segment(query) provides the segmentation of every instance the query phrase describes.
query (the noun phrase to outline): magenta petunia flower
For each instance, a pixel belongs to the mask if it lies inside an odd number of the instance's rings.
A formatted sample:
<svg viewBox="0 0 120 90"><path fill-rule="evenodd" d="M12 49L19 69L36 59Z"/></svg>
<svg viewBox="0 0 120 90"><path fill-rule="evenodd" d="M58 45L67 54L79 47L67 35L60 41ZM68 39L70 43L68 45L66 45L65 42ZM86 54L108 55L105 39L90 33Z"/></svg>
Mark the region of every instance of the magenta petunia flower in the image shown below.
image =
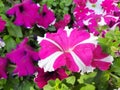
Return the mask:
<svg viewBox="0 0 120 90"><path fill-rule="evenodd" d="M0 57L0 78L7 78L6 65L7 67L7 59L6 59L2 57Z"/></svg>
<svg viewBox="0 0 120 90"><path fill-rule="evenodd" d="M47 28L49 27L47 26L54 24L56 19L55 18L54 12L50 9L46 6L48 5L43 5L43 8L41 13L40 11L39 17L37 21L38 27L41 27L46 29Z"/></svg>
<svg viewBox="0 0 120 90"><path fill-rule="evenodd" d="M38 37L38 41L40 44L41 48L39 52L39 55L41 59L38 63L39 67L44 68L45 71L53 71L62 66L67 66L68 69L75 72L80 72L78 71L85 72L89 72L88 70L92 69L91 64L93 56L93 50L94 50L97 43L97 37L96 37L92 34L90 34L87 32L83 30L80 31L77 29L76 28L72 29L64 28L66 29L59 29L57 33L47 33L45 37L44 38Z"/></svg>
<svg viewBox="0 0 120 90"><path fill-rule="evenodd" d="M19 26L23 26L29 28L30 28L36 23L39 13L38 13L40 5L39 7L39 5L34 3L30 0L23 0L22 3L18 4L16 4L6 12L7 14L7 15L11 16L15 16L15 19L14 24L18 25Z"/></svg>
<svg viewBox="0 0 120 90"><path fill-rule="evenodd" d="M102 4L101 5L104 10L108 13L113 13L114 11L119 9L118 5L117 7L119 0L103 0Z"/></svg>
<svg viewBox="0 0 120 90"><path fill-rule="evenodd" d="M57 22L56 22L54 26L57 28L55 29L64 28L66 27L64 26L68 26L67 25L70 21L70 15L69 14L65 14L63 20L61 20Z"/></svg>
<svg viewBox="0 0 120 90"><path fill-rule="evenodd" d="M93 67L100 68L98 69L105 71L103 70L108 70L111 64L112 64L113 58L113 57L103 52L102 53L102 48L100 46L99 44L95 50L94 51L94 55L93 53L94 57L92 64Z"/></svg>
<svg viewBox="0 0 120 90"><path fill-rule="evenodd" d="M116 22L118 19L118 17L114 15L114 11L118 11L119 10L116 4L117 4L117 1L111 0L87 0L87 1L84 7L79 5L76 5L76 6L74 10L75 24L73 25L80 28L86 26L87 26L90 32L96 34L94 35L98 35L99 34L98 27L101 26L108 25L108 27L111 21L114 22ZM108 4L110 7L107 7ZM109 4L108 3L109 1Z"/></svg>
<svg viewBox="0 0 120 90"><path fill-rule="evenodd" d="M0 32L2 32L4 30L6 23L4 20L2 20L1 16L0 18Z"/></svg>
<svg viewBox="0 0 120 90"><path fill-rule="evenodd" d="M39 88L43 88L48 82L50 80L55 80L57 78L61 80L64 80L62 79L67 78L67 75L64 69L61 68L56 70L57 71L49 72L44 72L44 70L40 68L38 68L38 73L34 80L36 82L39 87Z"/></svg>
<svg viewBox="0 0 120 90"><path fill-rule="evenodd" d="M25 38L16 48L15 50L14 48L14 50L10 52L6 55L8 59L12 62L16 64L16 67L14 71L15 75L16 73L20 76L32 75L36 70L35 65L34 67L33 61L37 61L39 59L38 52L35 52L28 44L27 46L28 38Z"/></svg>

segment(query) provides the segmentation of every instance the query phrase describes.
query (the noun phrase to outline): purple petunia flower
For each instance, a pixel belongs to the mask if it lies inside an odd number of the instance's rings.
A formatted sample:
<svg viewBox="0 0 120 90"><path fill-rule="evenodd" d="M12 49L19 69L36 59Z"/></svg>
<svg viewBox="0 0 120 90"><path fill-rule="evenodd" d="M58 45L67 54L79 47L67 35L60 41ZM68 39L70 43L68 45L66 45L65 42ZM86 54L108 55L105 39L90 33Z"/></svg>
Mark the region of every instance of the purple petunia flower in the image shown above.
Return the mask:
<svg viewBox="0 0 120 90"><path fill-rule="evenodd" d="M57 22L56 22L54 26L57 28L55 29L64 28L66 27L64 26L68 26L67 25L70 21L70 15L69 14L65 14L64 17L64 19Z"/></svg>
<svg viewBox="0 0 120 90"><path fill-rule="evenodd" d="M56 19L55 18L54 12L50 9L46 6L48 5L43 5L43 8L41 13L40 11L39 17L37 21L38 27L41 27L46 29L47 28L49 27L47 26L54 24Z"/></svg>
<svg viewBox="0 0 120 90"><path fill-rule="evenodd" d="M36 82L39 87L39 88L43 88L48 82L50 80L55 80L57 78L61 80L64 80L62 79L67 78L67 74L66 74L64 69L61 68L56 70L57 71L49 72L44 72L44 70L40 68L38 68L38 73L34 81Z"/></svg>
<svg viewBox="0 0 120 90"><path fill-rule="evenodd" d="M14 71L15 75L16 73L20 76L32 75L36 70L35 65L34 67L33 61L35 61L39 59L38 54L38 52L35 52L28 44L27 46L28 38L25 38L16 48L15 50L14 48L14 50L10 52L6 55L9 60L10 58L10 61L16 64L16 67Z"/></svg>
<svg viewBox="0 0 120 90"><path fill-rule="evenodd" d="M7 64L7 59L6 59L2 57L0 57L0 78L7 78L6 68Z"/></svg>
<svg viewBox="0 0 120 90"><path fill-rule="evenodd" d="M91 64L93 57L93 51L95 48L97 44L97 37L96 37L92 34L90 34L87 32L83 30L79 31L79 30L75 28L73 29L64 28L66 29L59 29L57 33L47 33L45 38L38 37L38 40L40 44L41 48L39 52L39 55L41 59L38 63L39 67L44 68L45 72L48 71L53 71L62 66L67 66L68 69L72 71L77 72L81 71L81 73L93 71L93 67L92 69Z"/></svg>
<svg viewBox="0 0 120 90"><path fill-rule="evenodd" d="M30 28L35 24L39 14L38 11L40 6L39 5L34 3L30 0L23 0L22 3L14 5L14 6L7 11L7 14L10 16L15 16L15 19L14 24L19 26L23 26L29 28Z"/></svg>
<svg viewBox="0 0 120 90"><path fill-rule="evenodd" d="M2 19L0 16L0 32L2 32L4 30L6 22L3 20Z"/></svg>

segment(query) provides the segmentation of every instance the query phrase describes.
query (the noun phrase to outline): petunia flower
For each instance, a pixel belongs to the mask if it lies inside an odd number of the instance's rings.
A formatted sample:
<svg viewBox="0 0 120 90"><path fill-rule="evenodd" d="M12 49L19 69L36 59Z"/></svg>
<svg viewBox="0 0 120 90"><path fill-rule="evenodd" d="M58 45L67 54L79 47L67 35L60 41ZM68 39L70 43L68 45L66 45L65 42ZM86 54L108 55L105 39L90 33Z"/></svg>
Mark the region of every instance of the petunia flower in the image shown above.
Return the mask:
<svg viewBox="0 0 120 90"><path fill-rule="evenodd" d="M70 15L69 14L65 14L63 20L61 20L57 22L56 22L54 26L57 28L55 29L64 28L66 27L64 26L68 26L67 25L70 21Z"/></svg>
<svg viewBox="0 0 120 90"><path fill-rule="evenodd" d="M103 0L102 5L101 3L102 8L107 12L105 13L112 13L117 10L119 10L119 9L118 5L117 7L119 0Z"/></svg>
<svg viewBox="0 0 120 90"><path fill-rule="evenodd" d="M43 88L48 82L50 80L55 80L57 78L61 80L64 80L62 79L67 78L67 75L64 69L61 68L56 70L57 71L49 72L44 72L44 70L40 68L37 69L38 73L34 80L35 82L39 87L39 88Z"/></svg>
<svg viewBox="0 0 120 90"><path fill-rule="evenodd" d="M73 0L74 3L78 6L85 6L85 5L87 1L88 0Z"/></svg>
<svg viewBox="0 0 120 90"><path fill-rule="evenodd" d="M112 64L113 58L112 56L107 54L103 52L102 53L102 49L99 44L94 51L93 57L94 57L92 64L92 66L104 71L109 69L111 64Z"/></svg>
<svg viewBox="0 0 120 90"><path fill-rule="evenodd" d="M87 8L94 11L95 14L103 14L104 11L103 10L101 5L104 0L88 0L86 3L86 8Z"/></svg>
<svg viewBox="0 0 120 90"><path fill-rule="evenodd" d="M7 59L6 59L2 57L0 57L0 78L7 78L6 65L7 67Z"/></svg>
<svg viewBox="0 0 120 90"><path fill-rule="evenodd" d="M2 32L4 30L6 23L4 20L2 20L1 16L0 18L0 32Z"/></svg>
<svg viewBox="0 0 120 90"><path fill-rule="evenodd" d="M0 48L1 48L5 46L5 42L0 38Z"/></svg>
<svg viewBox="0 0 120 90"><path fill-rule="evenodd" d="M92 34L90 34L87 32L83 30L79 31L77 28L71 29L66 28L64 29L60 29L56 32L58 33L47 33L45 37L44 38L38 37L38 41L40 44L41 48L39 52L39 55L41 59L38 63L39 67L44 68L45 72L48 71L53 71L62 66L65 66L70 70L74 72L80 72L78 71L85 72L89 72L88 70L92 69L90 70L92 71L93 70L91 66L92 59L93 57L93 50L94 50L97 43L97 37L96 37Z"/></svg>
<svg viewBox="0 0 120 90"><path fill-rule="evenodd" d="M39 13L38 13L40 5L39 7L39 5L34 3L30 0L23 0L22 3L18 4L16 4L6 12L7 14L7 15L11 16L15 16L15 19L14 24L19 26L23 26L29 28L30 28L36 23Z"/></svg>
<svg viewBox="0 0 120 90"><path fill-rule="evenodd" d="M15 64L16 64L16 67L14 71L15 75L16 73L20 76L32 75L36 70L35 65L34 67L33 61L37 61L39 59L38 54L38 52L35 52L28 44L27 46L28 38L26 38L16 47L17 48L13 50L10 52L6 54L8 55L6 55L9 60Z"/></svg>
<svg viewBox="0 0 120 90"><path fill-rule="evenodd" d="M118 11L119 10L117 6L116 7L117 2L113 0L91 0L87 0L86 3L86 5L84 7L79 5L76 5L75 9L74 10L75 24L73 25L80 28L86 26L87 26L90 32L96 35L100 34L99 33L98 28L100 27L98 26L103 26L105 25L110 26L108 25L112 22L114 22L118 21L118 19L119 17L114 15L114 11ZM111 8L110 6L107 10L107 5L111 6ZM107 1L110 3L108 5Z"/></svg>
<svg viewBox="0 0 120 90"><path fill-rule="evenodd" d="M47 28L49 27L47 26L54 24L56 19L55 18L54 12L50 9L46 6L48 5L43 5L43 8L39 15L39 17L37 21L38 27L41 27L46 29Z"/></svg>

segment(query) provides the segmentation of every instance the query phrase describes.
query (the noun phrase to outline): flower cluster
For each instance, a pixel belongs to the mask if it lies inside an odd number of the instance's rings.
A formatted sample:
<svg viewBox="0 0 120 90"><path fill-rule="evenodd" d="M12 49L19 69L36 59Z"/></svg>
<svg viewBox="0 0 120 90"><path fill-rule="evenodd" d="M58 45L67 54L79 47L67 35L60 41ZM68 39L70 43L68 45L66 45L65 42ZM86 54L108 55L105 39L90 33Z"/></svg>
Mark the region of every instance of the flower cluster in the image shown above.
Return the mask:
<svg viewBox="0 0 120 90"><path fill-rule="evenodd" d="M80 28L85 28L86 25L87 27L88 28L90 32L95 33L93 34L98 35L100 33L98 29L99 29L99 27L107 25L108 26L109 26L111 22L117 22L118 20L118 16L115 16L114 13L119 11L120 10L117 5L117 2L119 1L115 0L83 0L81 1L85 1L81 3L80 0L74 0L74 1L76 4L76 6L74 10L75 23L75 27L76 26Z"/></svg>
<svg viewBox="0 0 120 90"><path fill-rule="evenodd" d="M15 19L14 24L18 25L19 26L23 26L27 28L31 28L34 24L38 24L38 26L45 28L46 28L50 25L55 21L55 17L53 11L49 9L48 8L45 4L43 7L42 13L41 11L39 14L39 11L40 5L35 3L30 0L23 0L22 3L14 5L14 6L7 11L7 15L10 16L15 16ZM48 17L51 16L51 18Z"/></svg>
<svg viewBox="0 0 120 90"><path fill-rule="evenodd" d="M16 4L12 7L6 11L6 15L10 17L13 17L14 19L13 23L18 26L22 26L28 29L33 29L39 28L43 30L46 30L44 35L43 36L45 37L37 36L37 41L39 46L38 51L28 43L31 36L26 37L23 37L20 43L16 45L16 48L12 48L12 50L8 52L5 51L5 53L4 57L0 56L0 78L7 78L9 74L6 69L9 62L15 66L13 73L14 75L18 75L20 77L33 75L37 74L35 77L34 81L38 86L39 88L43 88L48 82L50 79L54 80L57 78L61 80L65 79L66 78L70 76L65 72L68 70L72 73L76 73L83 74L91 72L94 72L94 69L98 69L102 71L108 70L110 67L114 59L113 56L103 52L102 48L98 42L98 38L100 37L104 38L106 33L115 27L118 26L120 27L120 8L118 8L118 0L73 0L75 7L73 11L73 18L76 18L75 19L71 25L72 16L69 14L65 14L62 20L58 20L58 22L55 16L54 10L51 9L45 4L42 6L36 3L31 0L22 0L21 3ZM5 28L6 23L0 16L0 33L2 33ZM56 32L52 33L51 32L47 32L47 30L51 25L56 28ZM0 38L0 49L4 48L5 44L4 39ZM107 28L103 29L104 26L107 26ZM71 28L68 27L70 26Z"/></svg>

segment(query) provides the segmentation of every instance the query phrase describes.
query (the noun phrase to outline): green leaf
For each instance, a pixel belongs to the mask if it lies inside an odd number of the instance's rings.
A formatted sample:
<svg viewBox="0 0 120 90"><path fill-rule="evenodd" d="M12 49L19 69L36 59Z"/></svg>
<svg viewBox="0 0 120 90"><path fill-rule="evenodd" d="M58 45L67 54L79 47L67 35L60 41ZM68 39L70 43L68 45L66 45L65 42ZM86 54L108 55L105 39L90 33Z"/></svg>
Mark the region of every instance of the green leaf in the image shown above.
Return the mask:
<svg viewBox="0 0 120 90"><path fill-rule="evenodd" d="M67 78L66 77L66 82L73 85L74 84L76 79L75 76L71 76Z"/></svg>
<svg viewBox="0 0 120 90"><path fill-rule="evenodd" d="M5 46L5 47L8 52L12 50L12 49L16 47L16 42L15 41L11 36L7 35L3 37L3 39L6 45Z"/></svg>
<svg viewBox="0 0 120 90"><path fill-rule="evenodd" d="M47 0L47 4L50 8L51 6L54 1L55 0Z"/></svg>
<svg viewBox="0 0 120 90"><path fill-rule="evenodd" d="M19 79L16 77L13 78L11 75L7 78L6 84L4 86L4 90L19 90L14 88L17 88L19 84Z"/></svg>
<svg viewBox="0 0 120 90"><path fill-rule="evenodd" d="M0 8L4 7L4 5L2 1L0 1Z"/></svg>
<svg viewBox="0 0 120 90"><path fill-rule="evenodd" d="M96 72L92 72L92 73L85 74L80 76L80 79L79 77L78 81L80 84L85 83L93 83L95 77L97 73Z"/></svg>
<svg viewBox="0 0 120 90"><path fill-rule="evenodd" d="M62 83L61 88L60 90L70 90L64 83L63 85Z"/></svg>
<svg viewBox="0 0 120 90"><path fill-rule="evenodd" d="M119 58L115 58L115 59L111 68L111 71L118 75L119 77L120 75L120 59Z"/></svg>
<svg viewBox="0 0 120 90"><path fill-rule="evenodd" d="M0 90L3 88L4 84L6 84L6 79L0 79Z"/></svg>
<svg viewBox="0 0 120 90"><path fill-rule="evenodd" d="M55 85L55 81L53 80L49 80L48 83L50 86L54 87Z"/></svg>
<svg viewBox="0 0 120 90"><path fill-rule="evenodd" d="M80 90L95 90L95 86L90 84L86 84L86 85L80 88ZM102 90L102 89L101 88L101 90Z"/></svg>
<svg viewBox="0 0 120 90"><path fill-rule="evenodd" d="M47 29L52 32L57 30L55 28L54 26L53 26L51 26Z"/></svg>
<svg viewBox="0 0 120 90"><path fill-rule="evenodd" d="M64 9L65 5L66 4L62 1L61 0L60 4L59 4L61 9Z"/></svg>
<svg viewBox="0 0 120 90"><path fill-rule="evenodd" d="M48 83L46 86L44 86L43 90L55 90L55 88L50 86Z"/></svg>
<svg viewBox="0 0 120 90"><path fill-rule="evenodd" d="M109 82L108 84L110 77L110 72L108 71L103 71L105 72L99 71L98 72L96 77L95 78L95 82L97 83L95 83L97 87L98 90L107 90L108 88L108 86Z"/></svg>
<svg viewBox="0 0 120 90"><path fill-rule="evenodd" d="M65 6L70 6L72 4L72 0L65 0Z"/></svg>
<svg viewBox="0 0 120 90"><path fill-rule="evenodd" d="M23 36L22 32L21 27L15 25L11 23L9 23L9 26L7 28L8 31L11 36L18 37L23 37Z"/></svg>
<svg viewBox="0 0 120 90"><path fill-rule="evenodd" d="M25 80L21 83L20 84L17 88L16 86L16 90L31 90L29 89L33 86L32 85L29 81L25 81Z"/></svg>

